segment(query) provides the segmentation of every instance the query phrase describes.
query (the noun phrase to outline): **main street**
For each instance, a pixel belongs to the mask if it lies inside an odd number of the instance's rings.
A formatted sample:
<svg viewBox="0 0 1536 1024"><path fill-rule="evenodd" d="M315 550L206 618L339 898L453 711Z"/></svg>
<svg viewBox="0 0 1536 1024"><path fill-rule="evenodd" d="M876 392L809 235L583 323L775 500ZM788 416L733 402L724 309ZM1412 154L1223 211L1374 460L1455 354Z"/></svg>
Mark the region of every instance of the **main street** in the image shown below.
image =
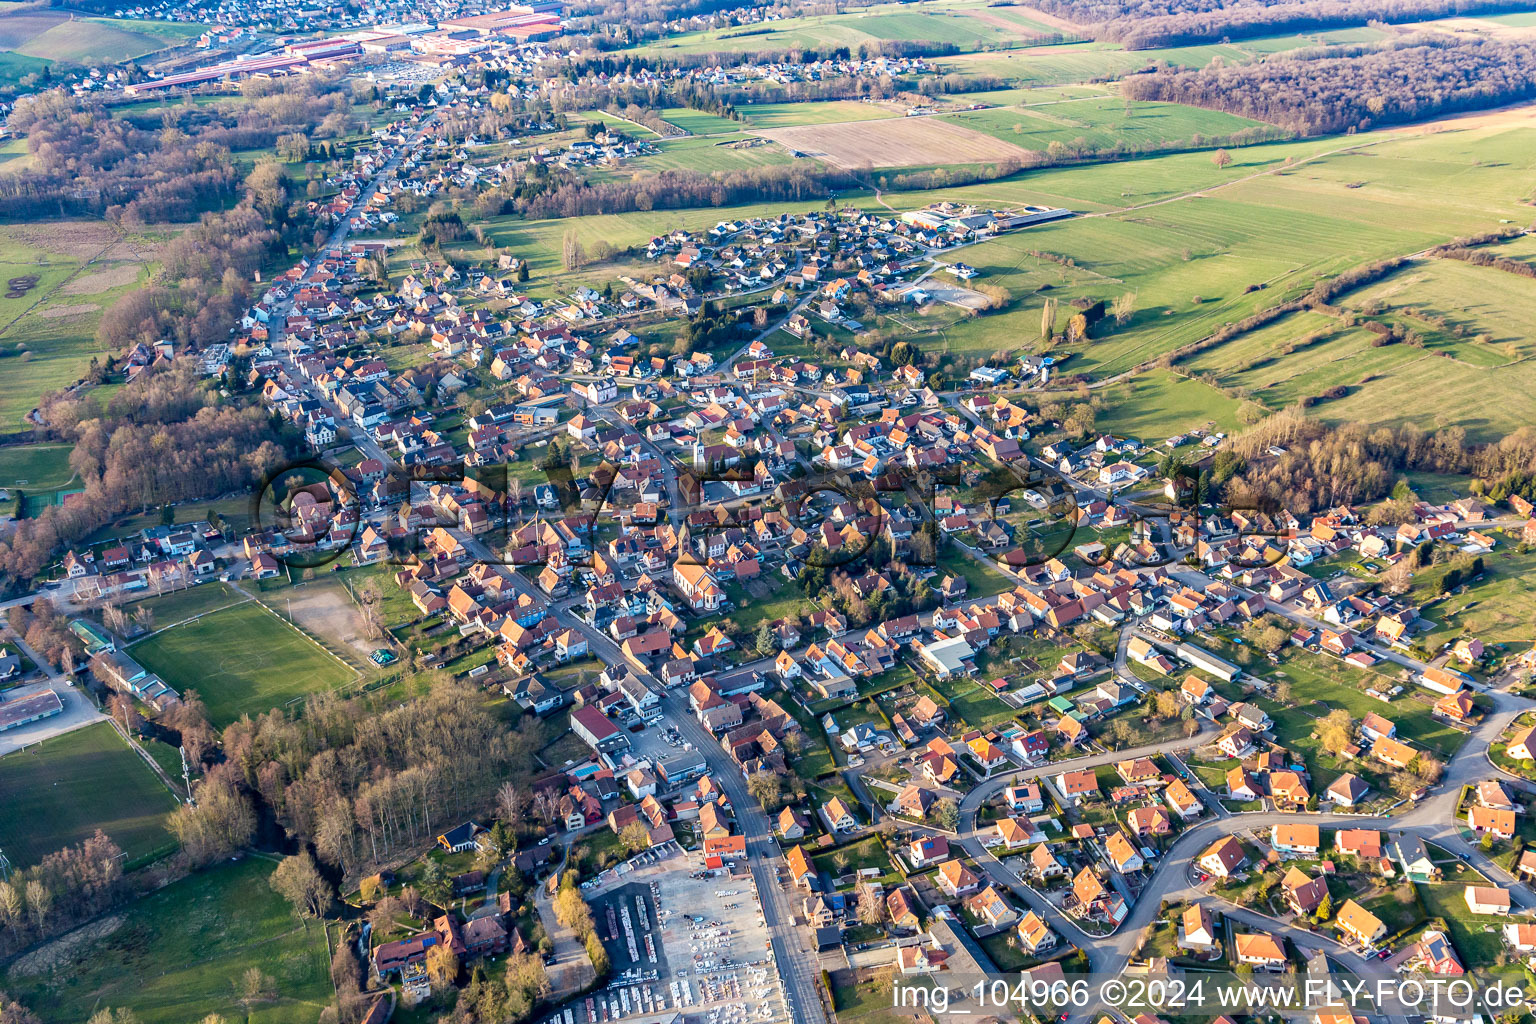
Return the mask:
<svg viewBox="0 0 1536 1024"><path fill-rule="evenodd" d="M819 990L819 961L804 929L796 927L793 903L778 881L778 869L782 857L766 814L748 792L741 771L714 736L690 713L685 695L669 692L649 671L629 663L611 637L572 611L572 601L552 603L520 573L497 567L519 592L528 596L563 624L579 632L588 642L590 652L607 665L625 665L660 696L663 715L693 747L703 754L712 777L720 783L730 800L738 831L746 840L749 865L753 875L791 1020L823 1024L827 1020ZM466 535L460 537L471 557L494 563L496 559L480 540Z"/></svg>

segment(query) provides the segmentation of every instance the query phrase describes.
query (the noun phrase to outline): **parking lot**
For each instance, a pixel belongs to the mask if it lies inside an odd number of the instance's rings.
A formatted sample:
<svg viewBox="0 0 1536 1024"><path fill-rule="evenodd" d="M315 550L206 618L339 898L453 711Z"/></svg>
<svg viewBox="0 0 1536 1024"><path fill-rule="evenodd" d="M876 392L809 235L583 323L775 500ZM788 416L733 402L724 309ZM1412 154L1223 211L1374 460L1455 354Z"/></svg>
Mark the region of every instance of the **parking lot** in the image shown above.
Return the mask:
<svg viewBox="0 0 1536 1024"><path fill-rule="evenodd" d="M700 855L680 853L671 845L660 857L655 850L632 861L633 870L605 875L586 895L613 966L612 981L605 989L583 998L549 1018L550 1024L603 1024L642 1015L681 1014L680 1024L764 1024L785 1019L784 1000L769 952L769 939L750 872L705 871Z"/></svg>

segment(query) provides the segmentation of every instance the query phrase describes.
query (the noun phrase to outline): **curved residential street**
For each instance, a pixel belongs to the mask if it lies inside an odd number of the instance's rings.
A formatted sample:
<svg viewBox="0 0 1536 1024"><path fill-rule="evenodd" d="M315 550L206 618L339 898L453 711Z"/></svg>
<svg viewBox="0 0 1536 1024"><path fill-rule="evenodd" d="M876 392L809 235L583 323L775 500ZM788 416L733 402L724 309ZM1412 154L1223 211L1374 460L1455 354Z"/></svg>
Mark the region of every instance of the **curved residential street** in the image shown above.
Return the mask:
<svg viewBox="0 0 1536 1024"><path fill-rule="evenodd" d="M1536 893L1492 861L1478 846L1467 841L1452 816L1461 787L1492 777L1516 778L1493 767L1488 758L1488 747L1521 712L1536 708L1536 701L1495 690L1481 691L1495 706L1469 733L1431 793L1396 816L1374 817L1346 814L1265 811L1230 813L1211 795L1205 793L1208 815L1189 826L1162 855L1122 924L1109 936L1087 932L1007 867L983 843L992 826L982 827L977 817L982 806L1010 785L1070 770L1090 768L1159 753L1174 758L1210 740L1214 729L1207 721L1202 732L1189 739L1091 755L1005 773L977 784L962 800L958 836L950 837L986 874L987 878L1045 919L1052 928L1082 949L1094 973L1109 977L1124 973L1148 925L1157 918L1163 901L1204 899L1230 918L1273 935L1288 937L1299 949L1323 952L1348 971L1372 978L1390 976L1383 963L1366 960L1325 933L1288 924L1204 892L1191 878L1196 857L1222 836L1259 830L1289 822L1303 822L1327 828L1371 828L1393 837L1411 835L1437 845L1508 890L1517 909L1536 911ZM1125 647L1134 625L1122 631L1115 667L1123 682L1135 679L1125 671ZM1093 1007L1073 1015L1086 1020Z"/></svg>

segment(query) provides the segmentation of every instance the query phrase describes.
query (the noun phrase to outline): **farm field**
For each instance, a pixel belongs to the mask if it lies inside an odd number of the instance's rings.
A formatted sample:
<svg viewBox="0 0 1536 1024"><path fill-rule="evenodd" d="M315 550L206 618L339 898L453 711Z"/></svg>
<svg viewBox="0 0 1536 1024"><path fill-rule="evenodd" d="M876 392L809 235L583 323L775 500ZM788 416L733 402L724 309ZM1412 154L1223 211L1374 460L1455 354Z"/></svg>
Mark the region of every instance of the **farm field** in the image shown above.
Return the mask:
<svg viewBox="0 0 1536 1024"><path fill-rule="evenodd" d="M84 374L93 355L99 354L94 334L102 311L141 282L154 257L155 243L144 237L125 234L102 222L57 222L44 228L16 224L0 228L0 301L0 370L8 385L0 391L0 430L16 430L43 392L65 386Z"/></svg>
<svg viewBox="0 0 1536 1024"><path fill-rule="evenodd" d="M580 116L586 120L599 122L604 125L629 134L643 141L652 141L660 137L652 129L601 110L588 110L581 112Z"/></svg>
<svg viewBox="0 0 1536 1024"><path fill-rule="evenodd" d="M738 109L753 127L761 129L882 119L902 116L895 104L852 101L831 101L825 102L771 103L744 105Z"/></svg>
<svg viewBox="0 0 1536 1024"><path fill-rule="evenodd" d="M1422 260L1367 288L1351 293L1345 301L1350 308L1361 309L1373 303L1383 306L1407 327L1432 338L1426 349L1444 348L1456 359L1480 365L1501 365L1536 354L1536 280L1490 267L1480 267L1454 259ZM1487 252L1500 255L1501 246L1489 246ZM1445 326L1428 322L1427 317L1445 320ZM1487 342L1473 341L1477 336L1486 336Z"/></svg>
<svg viewBox="0 0 1536 1024"><path fill-rule="evenodd" d="M215 1013L254 1024L315 1021L332 995L324 930L319 924L301 922L268 883L275 862L254 855L236 863L223 863L179 880L89 927L67 946L58 941L12 963L3 976L7 993L22 1000L48 1022L79 1022L101 1007L123 1007L146 1024L177 1024ZM239 1004L231 981L253 966L271 979L278 998L253 1004L248 1015Z"/></svg>
<svg viewBox="0 0 1536 1024"><path fill-rule="evenodd" d="M196 25L90 18L71 18L35 35L16 51L24 55L68 63L102 63L122 61L142 56L193 39L202 32Z"/></svg>
<svg viewBox="0 0 1536 1024"><path fill-rule="evenodd" d="M787 164L795 161L781 145L743 132L719 135L710 135L653 141L658 153L631 159L620 173L627 174L633 169L653 170L692 170L705 173Z"/></svg>
<svg viewBox="0 0 1536 1024"><path fill-rule="evenodd" d="M1083 84L1083 85L1018 87L976 91L956 95L953 99L970 104L980 104L992 106L1045 106L1083 99L1103 98L1112 95L1105 86Z"/></svg>
<svg viewBox="0 0 1536 1024"><path fill-rule="evenodd" d="M178 801L109 724L102 720L0 758L0 819L5 821L4 851L16 868L29 867L60 847L80 842L100 827L124 850L130 863L171 851L176 845L164 825Z"/></svg>
<svg viewBox="0 0 1536 1024"><path fill-rule="evenodd" d="M1224 169L1213 166L1208 154L1188 153L1154 157L1155 164L1138 161L1035 171L990 184L888 194L887 202L899 209L915 209L943 200L1012 206L1028 203L1065 205L1075 210L1101 212L1167 199L1268 169L1279 168L1287 158L1300 159L1338 144L1314 139L1308 142L1270 144L1235 150L1233 163ZM604 241L622 249L643 244L655 235L677 228L704 230L720 220L803 212L808 204L790 201L741 204L699 209L661 210L530 221L508 216L489 218L480 223L496 237L496 244L515 248L529 257L534 283L566 291L580 283L602 284L620 270L611 266L593 265L574 272L563 270L560 247L565 231L574 231L587 248ZM1035 262L1026 252L1039 245L1043 232L1060 229L1059 225L1025 231L966 249L966 260L974 263L990 254L1010 267ZM882 208L870 192L840 192L839 203L866 209ZM884 121L852 128L884 127ZM1000 145L974 132L990 146ZM651 265L642 263L633 268L638 271ZM933 120L914 117L903 122ZM977 323L1002 323L998 318Z"/></svg>
<svg viewBox="0 0 1536 1024"><path fill-rule="evenodd" d="M1091 168L1101 190L1091 199L1135 208L1048 224L972 248L976 266L1024 266L1034 248L1052 253L1095 277L1086 294L1099 299L1134 291L1137 310L1128 323L1090 342L1069 365L1071 370L1102 376L1125 372L1253 312L1303 292L1316 280L1382 257L1417 252L1438 240L1488 229L1502 218L1520 217L1510 198L1522 194L1513 171L1521 138L1530 139L1529 129L1488 126L1430 136L1362 135L1354 139L1272 144L1236 150L1228 174L1241 162L1247 169L1225 187L1196 186L1200 164L1213 171L1208 155L1182 154ZM988 353L1019 343L1018 332L1005 330L1012 318L981 317L957 325L945 335L954 350ZM1035 185L1034 197L1074 206L1082 170L1073 168L1015 179ZM1023 198L1011 181L952 190L949 195L981 203ZM1120 171L1156 185L1159 194L1128 192L1117 199L1101 191ZM1442 178L1455 174L1464 181L1453 200L1438 203ZM1510 165L1479 166L1472 150L1480 146ZM1468 375L1454 366L1447 370L1459 390ZM1015 293L1015 308L1039 307L1028 296ZM1057 186L1056 197L1040 196L1041 187ZM1287 166L1275 156L1305 161ZM1009 286L1006 272L993 282Z"/></svg>
<svg viewBox="0 0 1536 1024"><path fill-rule="evenodd" d="M996 48L1021 45L1061 30L1026 14L999 15L976 0L940 0L915 11L903 4L880 4L852 13L791 18L760 24L696 32L666 38L637 47L634 52L669 55L715 52L736 52L810 47L833 48L888 40L929 41L955 44L963 49Z"/></svg>
<svg viewBox="0 0 1536 1024"><path fill-rule="evenodd" d="M1136 310L1123 326L1106 326L1088 345L1056 346L1054 354L1070 357L1064 372L1106 376L1134 370L1257 310L1301 294L1317 280L1386 256L1413 253L1451 237L1473 234L1520 217L1527 149L1536 129L1506 122L1480 121L1435 133L1381 132L1234 148L1230 166L1216 167L1208 153L1174 153L1123 162L1044 169L985 184L884 194L898 211L942 200L1000 207L1026 203L1060 204L1082 215L967 247L963 258L981 271L980 281L1006 289L1012 297L1008 314L963 318L942 307L925 316L904 315L919 340L942 331L946 351L959 359L1033 349L1044 285L1063 303L1073 298L1110 299L1132 291ZM1392 372L1361 384L1349 361L1365 339L1351 336L1304 348L1262 367L1254 364L1258 347L1241 338L1198 357L1190 368L1245 387L1271 407L1326 389L1316 385L1342 369L1350 393L1314 407L1324 419L1457 422L1482 439L1510 429L1524 388L1523 362L1495 370L1399 345L1368 351ZM628 262L563 271L559 256L562 233L572 228L587 246L603 241L626 248L675 227L703 230L717 220L802 211L806 204L785 202L529 222L500 217L486 224L498 243L528 252L539 281L603 284ZM902 118L844 125L831 133L813 126L771 132L842 136L847 132L886 132L935 118ZM1502 308L1520 313L1514 294L1532 282L1485 268L1454 269L1511 278L1493 283ZM1429 381L1449 399L1436 415L1410 397ZM878 205L868 193L847 193L838 201L865 209ZM1128 409L1124 426L1163 426ZM1282 330L1273 337L1283 345L1308 332ZM1490 382L1504 402L1480 401ZM1226 379L1245 364L1248 377L1240 383ZM1009 145L974 131L991 146ZM848 154L851 163L872 154ZM1464 352L1475 342L1457 339Z"/></svg>
<svg viewBox="0 0 1536 1024"><path fill-rule="evenodd" d="M1119 436L1135 437L1150 444L1198 426L1212 431L1231 432L1241 426L1236 414L1240 401L1228 397L1199 381L1180 377L1168 371L1158 369L1112 386L1105 398L1105 407L1095 419L1097 429Z"/></svg>
<svg viewBox="0 0 1536 1024"><path fill-rule="evenodd" d="M1270 127L1259 122L1229 114L1169 103L1125 101L1111 96L1077 101L1059 101L1037 106L1007 106L940 115L943 121L987 134L1006 142L1034 150L1045 150L1054 142L1068 147L1099 150L1121 145L1131 150L1150 150L1175 146L1211 145L1212 139Z"/></svg>
<svg viewBox="0 0 1536 1024"><path fill-rule="evenodd" d="M1218 55L1229 63L1242 63L1252 59L1252 53L1235 45L1226 44L1129 51L1105 43L1078 43L1064 45L1032 46L1006 51L992 51L937 58L936 63L944 72L976 76L995 76L1021 86L1051 86L1117 77L1146 68L1159 61L1186 67L1203 67Z"/></svg>
<svg viewBox="0 0 1536 1024"><path fill-rule="evenodd" d="M116 62L141 56L195 38L203 30L198 26L178 23L83 17L70 12L17 6L0 12L0 47L14 54L40 62L91 63Z"/></svg>
<svg viewBox="0 0 1536 1024"><path fill-rule="evenodd" d="M1403 345L1372 347L1377 336L1363 328L1350 328L1336 321L1301 333L1293 328L1320 316L1305 312L1291 316L1269 327L1202 354L1185 367L1194 373L1208 370L1217 357L1237 361L1217 374L1222 386L1236 387L1274 411L1306 398L1316 398L1332 387L1352 385L1368 377L1390 373L1423 357L1422 351ZM1237 345L1241 346L1230 352L1221 351Z"/></svg>
<svg viewBox="0 0 1536 1024"><path fill-rule="evenodd" d="M49 67L52 62L41 58L32 57L9 51L0 51L0 84L18 85L23 78L40 72ZM22 152L26 152L23 146Z"/></svg>
<svg viewBox="0 0 1536 1024"><path fill-rule="evenodd" d="M253 602L220 610L195 621L165 630L130 646L127 652L147 670L156 673L181 693L194 688L206 703L213 724L219 728L247 713L252 715L295 702L309 694L338 688L356 675L274 613Z"/></svg>
<svg viewBox="0 0 1536 1024"><path fill-rule="evenodd" d="M1339 423L1355 421L1396 425L1411 423L1430 429L1449 424L1464 428L1472 441L1494 441L1529 423L1529 417L1519 411L1520 402L1526 401L1536 380L1528 361L1503 369L1489 369L1423 352L1415 359L1394 368L1392 372L1351 388L1345 397L1317 405L1314 414L1327 421ZM1433 393L1437 401L1426 405L1422 396Z"/></svg>
<svg viewBox="0 0 1536 1024"><path fill-rule="evenodd" d="M1481 247L1480 251L1493 255L1523 262L1529 264L1536 264L1536 235L1524 234L1493 245Z"/></svg>
<svg viewBox="0 0 1536 1024"><path fill-rule="evenodd" d="M669 123L693 135L703 135L736 132L741 131L743 126L740 122L713 114L685 107L669 107L659 111L660 116Z"/></svg>
<svg viewBox="0 0 1536 1024"><path fill-rule="evenodd" d="M829 126L812 125L764 130L760 134L784 145L791 150L844 168L920 166L943 163L954 164L979 163L1023 156L1018 146L932 116L868 121Z"/></svg>

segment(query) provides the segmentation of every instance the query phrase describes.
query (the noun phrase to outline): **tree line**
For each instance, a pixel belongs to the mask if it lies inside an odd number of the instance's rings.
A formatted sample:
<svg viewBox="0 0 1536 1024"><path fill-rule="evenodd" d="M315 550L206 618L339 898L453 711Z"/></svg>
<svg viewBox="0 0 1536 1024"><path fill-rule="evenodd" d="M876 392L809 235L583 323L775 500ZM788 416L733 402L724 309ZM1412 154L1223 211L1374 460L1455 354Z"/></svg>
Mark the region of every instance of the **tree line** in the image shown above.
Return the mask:
<svg viewBox="0 0 1536 1024"><path fill-rule="evenodd" d="M123 851L99 829L88 839L44 856L37 865L12 873L8 881L0 881L0 952L12 953L40 940L64 932L106 910L125 898L131 889L123 871Z"/></svg>
<svg viewBox="0 0 1536 1024"><path fill-rule="evenodd" d="M1277 124L1305 134L1337 133L1425 119L1468 110L1482 109L1536 96L1536 52L1529 45L1501 40L1420 35L1384 45L1302 50L1254 64L1228 66L1218 58L1200 70L1163 69L1126 78L1122 87L1127 99L1169 101L1218 110Z"/></svg>
<svg viewBox="0 0 1536 1024"><path fill-rule="evenodd" d="M1303 514L1339 505L1372 502L1388 497L1403 472L1418 471L1474 477L1473 491L1482 493L1509 482L1536 478L1536 428L1523 427L1494 444L1469 445L1464 428L1455 426L1429 431L1411 423L1398 426L1377 426L1355 423L1333 427L1308 417L1302 410L1291 407L1256 423L1233 440L1224 495L1229 504L1281 508ZM1285 449L1283 456L1264 457L1275 446Z"/></svg>

